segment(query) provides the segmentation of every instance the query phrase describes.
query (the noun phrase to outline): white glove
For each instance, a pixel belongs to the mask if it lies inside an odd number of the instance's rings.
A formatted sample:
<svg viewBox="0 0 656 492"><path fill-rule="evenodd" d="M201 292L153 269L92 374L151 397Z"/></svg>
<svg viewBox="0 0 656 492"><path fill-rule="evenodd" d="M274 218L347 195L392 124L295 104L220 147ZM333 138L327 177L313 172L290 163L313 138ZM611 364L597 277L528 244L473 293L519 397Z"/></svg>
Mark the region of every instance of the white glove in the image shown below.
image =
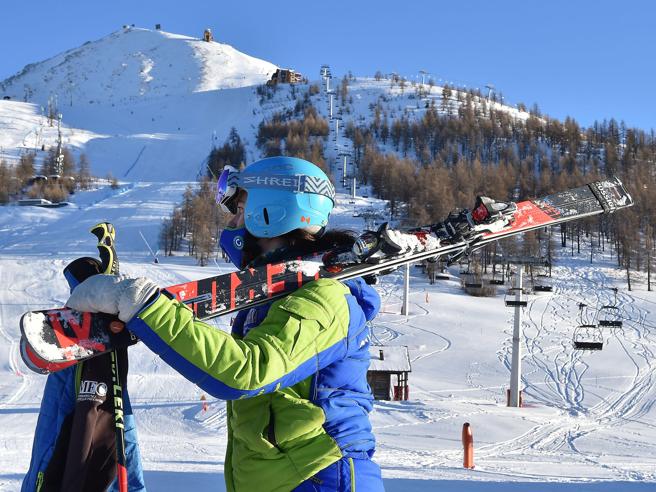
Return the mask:
<svg viewBox="0 0 656 492"><path fill-rule="evenodd" d="M78 311L91 312L99 312L118 315L121 321L127 322L144 307L147 301L159 291L158 287L147 278L130 278L122 276L108 275L94 275L76 286L65 306Z"/></svg>

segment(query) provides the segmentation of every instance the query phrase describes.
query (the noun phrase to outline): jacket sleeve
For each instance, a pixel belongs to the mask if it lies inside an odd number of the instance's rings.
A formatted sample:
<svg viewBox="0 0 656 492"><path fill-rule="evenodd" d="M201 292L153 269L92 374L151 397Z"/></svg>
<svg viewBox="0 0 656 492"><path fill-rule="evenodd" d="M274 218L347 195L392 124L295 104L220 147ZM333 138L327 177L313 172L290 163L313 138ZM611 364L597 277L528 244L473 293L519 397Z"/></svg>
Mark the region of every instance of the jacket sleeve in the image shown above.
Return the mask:
<svg viewBox="0 0 656 492"><path fill-rule="evenodd" d="M295 384L348 353L349 338L358 341L365 326L364 315L347 287L335 280L321 279L307 285L290 295L274 303L263 322L241 339L235 339L227 333L194 319L192 312L182 304L161 295L128 323L128 329L135 334L167 363L188 379L215 397L230 400L267 393ZM359 332L359 336L349 336L350 329Z"/></svg>

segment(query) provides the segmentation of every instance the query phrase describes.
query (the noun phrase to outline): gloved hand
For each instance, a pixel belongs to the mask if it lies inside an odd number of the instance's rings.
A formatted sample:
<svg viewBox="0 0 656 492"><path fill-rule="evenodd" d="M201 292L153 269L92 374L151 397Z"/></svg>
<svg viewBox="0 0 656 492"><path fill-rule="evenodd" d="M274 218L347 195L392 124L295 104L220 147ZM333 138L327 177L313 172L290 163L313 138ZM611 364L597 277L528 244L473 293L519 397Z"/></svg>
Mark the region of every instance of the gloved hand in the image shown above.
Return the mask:
<svg viewBox="0 0 656 492"><path fill-rule="evenodd" d="M66 306L77 311L98 312L117 315L121 321L127 322L134 317L159 290L157 286L146 278L130 278L122 276L108 275L95 275L90 277L76 287L67 302Z"/></svg>

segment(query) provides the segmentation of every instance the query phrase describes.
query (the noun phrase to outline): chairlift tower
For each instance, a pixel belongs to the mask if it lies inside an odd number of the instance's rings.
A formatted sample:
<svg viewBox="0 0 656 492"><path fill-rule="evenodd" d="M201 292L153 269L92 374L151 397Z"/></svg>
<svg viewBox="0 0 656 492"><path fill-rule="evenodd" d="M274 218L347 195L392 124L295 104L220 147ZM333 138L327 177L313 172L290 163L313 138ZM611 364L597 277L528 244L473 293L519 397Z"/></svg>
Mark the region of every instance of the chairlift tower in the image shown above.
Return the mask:
<svg viewBox="0 0 656 492"><path fill-rule="evenodd" d="M522 298L523 291L522 284L523 266L528 265L544 265L547 260L528 257L506 257L507 262L518 266L515 279L515 285L512 291L516 295L513 300L505 299L506 305L515 309L514 316L514 325L512 343L512 353L511 374L508 407L520 407L521 358L522 358L520 343L523 335L522 330L522 308L527 306L527 301Z"/></svg>
<svg viewBox="0 0 656 492"><path fill-rule="evenodd" d="M511 368L510 391L510 396L508 406L515 407L520 407L521 356L522 320L522 307L521 303L522 285L522 267L517 269L514 288L515 296L515 302L514 325L512 343L512 359Z"/></svg>
<svg viewBox="0 0 656 492"><path fill-rule="evenodd" d="M57 151L57 155L55 165L55 174L62 176L63 174L63 159L64 161L61 127L63 116L60 112L58 115L58 132Z"/></svg>
<svg viewBox="0 0 656 492"><path fill-rule="evenodd" d="M325 64L323 64L320 69L320 74L323 79L324 79L326 86L326 92L329 93L330 91L329 81L331 77L331 73L329 65Z"/></svg>
<svg viewBox="0 0 656 492"><path fill-rule="evenodd" d="M404 270L404 289L403 302L401 312L401 314L407 317L409 314L409 288L410 268L410 264L406 263Z"/></svg>
<svg viewBox="0 0 656 492"><path fill-rule="evenodd" d="M342 186L346 188L347 170L347 157L350 155L346 153L341 153L339 154L342 158L343 156L342 175Z"/></svg>
<svg viewBox="0 0 656 492"><path fill-rule="evenodd" d="M419 73L421 75L422 81L422 87L425 83L425 76L429 74L428 73L426 70L420 70Z"/></svg>
<svg viewBox="0 0 656 492"><path fill-rule="evenodd" d="M335 95L334 91L328 91L329 101L329 117L332 121L333 117L333 96Z"/></svg>
<svg viewBox="0 0 656 492"><path fill-rule="evenodd" d="M491 96L495 91L495 86L491 84L486 84L485 87L486 89L487 87L488 91L487 97L488 101L491 100Z"/></svg>

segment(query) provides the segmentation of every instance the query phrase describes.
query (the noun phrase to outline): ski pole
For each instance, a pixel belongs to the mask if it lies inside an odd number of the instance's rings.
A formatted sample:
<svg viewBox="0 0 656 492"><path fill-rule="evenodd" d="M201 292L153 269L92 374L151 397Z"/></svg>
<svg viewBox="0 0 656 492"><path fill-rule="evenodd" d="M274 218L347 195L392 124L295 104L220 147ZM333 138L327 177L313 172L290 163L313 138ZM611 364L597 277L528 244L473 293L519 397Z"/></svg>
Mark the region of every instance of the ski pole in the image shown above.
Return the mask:
<svg viewBox="0 0 656 492"><path fill-rule="evenodd" d="M111 350L111 366L113 385L113 397L115 432L117 463L117 479L119 492L128 492L128 487L126 461L124 426L123 401L123 391L121 383L116 350ZM114 246L115 230L112 224L104 222L98 224L92 228L90 232L98 238L98 242L97 246L101 261L102 274L119 274L119 263Z"/></svg>

